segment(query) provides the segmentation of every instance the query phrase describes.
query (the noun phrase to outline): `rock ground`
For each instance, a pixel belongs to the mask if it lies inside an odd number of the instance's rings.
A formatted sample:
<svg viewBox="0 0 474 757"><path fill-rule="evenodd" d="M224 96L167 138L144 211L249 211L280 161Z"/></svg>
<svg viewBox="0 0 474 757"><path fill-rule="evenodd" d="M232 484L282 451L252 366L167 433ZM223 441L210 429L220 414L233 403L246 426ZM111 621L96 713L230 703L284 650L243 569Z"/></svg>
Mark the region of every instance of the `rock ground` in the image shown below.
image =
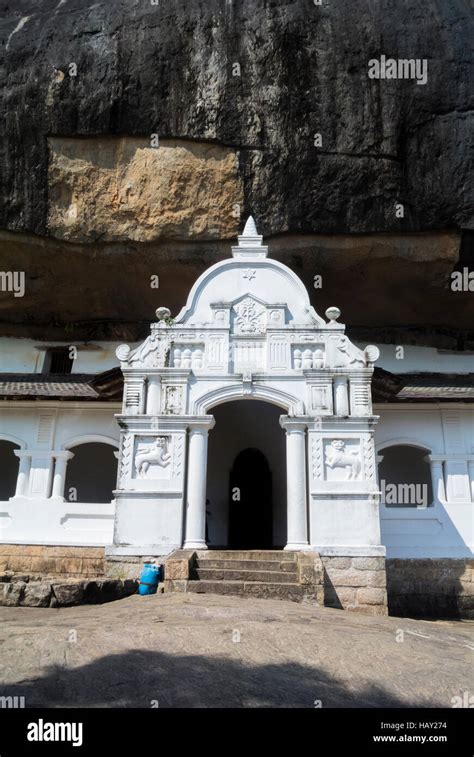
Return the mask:
<svg viewBox="0 0 474 757"><path fill-rule="evenodd" d="M105 605L55 609L0 607L0 696L26 696L26 706L150 707L156 699L159 707L313 707L318 699L324 707L451 707L451 697L474 690L473 667L474 636L472 622L422 621L391 617L369 617L336 610L300 605L285 601L249 599L228 596L176 595L135 596Z"/></svg>

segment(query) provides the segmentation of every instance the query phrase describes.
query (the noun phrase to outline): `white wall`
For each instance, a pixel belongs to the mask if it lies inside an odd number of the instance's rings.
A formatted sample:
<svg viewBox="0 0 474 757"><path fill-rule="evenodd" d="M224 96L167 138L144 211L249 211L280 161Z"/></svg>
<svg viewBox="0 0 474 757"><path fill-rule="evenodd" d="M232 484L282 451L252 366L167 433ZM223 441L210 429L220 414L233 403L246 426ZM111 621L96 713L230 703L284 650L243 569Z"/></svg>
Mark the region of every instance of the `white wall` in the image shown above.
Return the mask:
<svg viewBox="0 0 474 757"><path fill-rule="evenodd" d="M390 406L377 406L374 411L381 416L375 432L376 451L382 455L384 447L394 444L411 444L424 448L442 463L442 486L445 491L440 493L435 480L433 485L434 503L430 508L414 507L393 508L382 505L380 509L382 540L386 547L388 557L471 557L474 547L474 410L472 406L454 403L441 406L434 405Z"/></svg>
<svg viewBox="0 0 474 757"><path fill-rule="evenodd" d="M382 541L389 557L459 557L472 555L474 539L474 407L458 403L444 405L378 406L374 410L380 417L375 436L377 451L382 454L385 445L411 443L422 447L444 460L443 467L446 496L436 499L432 507L381 508ZM66 450L77 441L99 438L118 445L119 431L114 415L121 407L110 403L3 402L0 406L0 437L17 442L20 447L36 451L38 460L51 462L51 477L39 469L38 487L50 487L54 463L50 451ZM78 544L112 544L114 504L64 502L50 498L44 492L32 498L26 497L0 503L0 543ZM210 452L208 490L211 502L221 505L228 483L228 472L238 451L254 445L267 455L273 474L273 489L276 502L276 541L284 542L285 481L285 459L278 445L284 442L284 432L280 429L273 435L272 412L276 419L281 411L268 405L268 418L254 410L259 403L239 403L237 414L229 404L228 424L220 441L216 434L217 428L210 432ZM227 530L222 509L211 528L221 529L212 535L217 541ZM225 417L225 405L220 408L223 414L216 416L222 428ZM246 415L243 408L248 404L251 413Z"/></svg>
<svg viewBox="0 0 474 757"><path fill-rule="evenodd" d="M52 497L52 481L56 469L53 452L63 452L74 447L78 442L101 441L109 444L117 450L119 435L114 413L121 409L119 405L96 403L4 402L0 406L0 437L16 441L22 449L32 451L29 489L26 494L0 503L0 542L6 543L53 544L99 546L112 543L115 507L114 502L102 503L81 503Z"/></svg>
<svg viewBox="0 0 474 757"><path fill-rule="evenodd" d="M98 373L118 367L119 364L114 351L120 342L85 342L72 340L68 341L56 342L5 337L0 337L0 372L17 373L42 373L45 351L41 347L61 346L66 347L73 345L77 347L77 357L72 366L72 373Z"/></svg>
<svg viewBox="0 0 474 757"><path fill-rule="evenodd" d="M424 347L408 345L402 345L402 351L399 345L378 344L380 351L380 357L377 361L377 366L396 374L403 373L426 372L453 373L462 374L474 372L474 352L461 353L457 351L441 350L431 347ZM363 349L366 344L356 343L359 348Z"/></svg>

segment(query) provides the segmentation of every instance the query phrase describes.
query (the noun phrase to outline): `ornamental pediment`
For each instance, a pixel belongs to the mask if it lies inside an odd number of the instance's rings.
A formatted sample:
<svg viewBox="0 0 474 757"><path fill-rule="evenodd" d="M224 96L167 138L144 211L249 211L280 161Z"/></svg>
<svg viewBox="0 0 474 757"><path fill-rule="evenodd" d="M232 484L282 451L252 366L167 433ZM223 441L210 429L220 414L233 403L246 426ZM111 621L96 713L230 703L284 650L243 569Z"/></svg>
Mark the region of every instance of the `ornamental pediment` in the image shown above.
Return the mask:
<svg viewBox="0 0 474 757"><path fill-rule="evenodd" d="M186 306L173 318L168 308L162 307L156 310L158 322L152 325L150 334L143 344L132 350L124 344L116 351L123 367L127 369L169 371L188 371L195 376L229 376L250 371L283 376L296 374L303 384L308 383L308 398L312 408L331 412L332 380L330 373L345 375L371 368L378 356L377 348L369 347L362 351L344 334L344 325L339 323L340 310L333 306L326 310L327 322L314 311L303 283L287 266L268 258L259 235L249 234L248 223L231 259L217 263L201 275L191 289ZM354 402L362 393L354 389Z"/></svg>

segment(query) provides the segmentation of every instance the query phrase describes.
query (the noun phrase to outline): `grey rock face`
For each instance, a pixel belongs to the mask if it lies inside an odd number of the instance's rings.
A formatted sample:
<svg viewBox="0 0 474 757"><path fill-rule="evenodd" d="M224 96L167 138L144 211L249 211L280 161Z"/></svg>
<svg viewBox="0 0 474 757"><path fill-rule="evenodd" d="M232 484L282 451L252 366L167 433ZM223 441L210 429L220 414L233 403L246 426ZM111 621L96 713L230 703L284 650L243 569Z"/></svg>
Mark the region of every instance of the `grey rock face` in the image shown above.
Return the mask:
<svg viewBox="0 0 474 757"><path fill-rule="evenodd" d="M56 583L52 584L53 595L60 607L81 604L84 594L84 582L72 582L70 583Z"/></svg>
<svg viewBox="0 0 474 757"><path fill-rule="evenodd" d="M49 607L52 592L50 583L40 582L31 582L26 586L23 598L21 604L28 607Z"/></svg>
<svg viewBox="0 0 474 757"><path fill-rule="evenodd" d="M3 596L1 604L4 606L18 606L22 601L27 585L24 581L15 581L4 585L3 586Z"/></svg>
<svg viewBox="0 0 474 757"><path fill-rule="evenodd" d="M0 145L0 228L45 234L47 213L48 135L152 135L216 142L237 148L245 197L243 214L253 211L265 236L278 233L405 231L472 226L472 202L467 154L472 113L469 80L469 51L474 27L468 1L456 0L354 2L350 0L332 0L320 7L309 0L261 3L256 0L167 0L156 5L140 0L116 0L112 3L19 0L4 7L0 17L0 39L2 43ZM368 60L381 57L428 60L428 83L419 86L414 80L369 80ZM394 215L397 201L405 205L405 218ZM315 147L314 134L322 135L322 147Z"/></svg>

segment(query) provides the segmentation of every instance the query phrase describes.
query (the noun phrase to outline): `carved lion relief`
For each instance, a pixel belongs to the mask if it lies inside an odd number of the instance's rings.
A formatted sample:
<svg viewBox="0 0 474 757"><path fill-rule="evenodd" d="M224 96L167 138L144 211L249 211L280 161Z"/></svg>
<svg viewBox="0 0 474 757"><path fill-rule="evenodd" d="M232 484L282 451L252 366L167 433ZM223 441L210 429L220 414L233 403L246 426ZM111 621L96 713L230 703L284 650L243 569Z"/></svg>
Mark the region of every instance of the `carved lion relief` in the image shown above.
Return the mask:
<svg viewBox="0 0 474 757"><path fill-rule="evenodd" d="M129 365L133 367L146 367L155 368L166 367L169 359L170 345L169 337L162 334L158 335L157 333L152 332L138 349L132 353L128 359Z"/></svg>
<svg viewBox="0 0 474 757"><path fill-rule="evenodd" d="M335 358L334 367L364 367L364 359L361 358L359 354L360 351L354 346L346 336L341 336L337 344L337 350Z"/></svg>
<svg viewBox="0 0 474 757"><path fill-rule="evenodd" d="M135 457L134 464L136 475L141 478L163 478L162 469L166 469L170 464L172 456L168 449L169 437L162 436L154 438L137 437L137 450Z"/></svg>
<svg viewBox="0 0 474 757"><path fill-rule="evenodd" d="M359 445L357 444L355 449L346 449L346 442L340 439L334 439L325 447L325 466L331 470L342 468L346 471L345 480L359 480L361 469L361 462ZM335 471L336 475L332 477L335 480L344 480L344 478Z"/></svg>

